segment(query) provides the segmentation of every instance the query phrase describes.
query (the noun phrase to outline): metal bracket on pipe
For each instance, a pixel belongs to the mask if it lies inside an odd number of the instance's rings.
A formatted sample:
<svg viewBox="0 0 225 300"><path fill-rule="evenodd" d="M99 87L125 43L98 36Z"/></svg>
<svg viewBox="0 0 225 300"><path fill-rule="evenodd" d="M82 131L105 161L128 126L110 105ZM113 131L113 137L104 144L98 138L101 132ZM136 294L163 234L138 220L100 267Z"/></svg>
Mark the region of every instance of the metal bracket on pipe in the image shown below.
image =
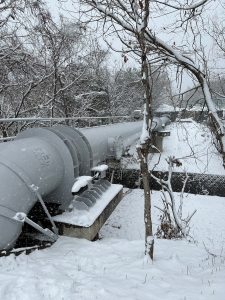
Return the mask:
<svg viewBox="0 0 225 300"><path fill-rule="evenodd" d="M54 241L56 241L58 239L58 235L53 232L47 228L42 228L41 226L34 222L26 216L26 214L22 212L18 212L13 218L15 220L19 222L25 223L23 222L25 222L40 232L44 234L50 238Z"/></svg>
<svg viewBox="0 0 225 300"><path fill-rule="evenodd" d="M39 192L38 194L38 188L34 185L32 183L32 185L28 187L35 193L45 212L52 225L52 228L55 235L58 235L58 230L54 222L54 221L51 216L41 196Z"/></svg>
<svg viewBox="0 0 225 300"><path fill-rule="evenodd" d="M40 232L44 234L50 238L54 241L55 241L58 239L58 235L53 232L47 228L43 228L39 225L28 218L25 213L21 212L17 212L17 213L11 209L6 207L0 206L1 212L0 210L0 215L12 220L23 223L25 222L30 225L34 228L38 230Z"/></svg>
<svg viewBox="0 0 225 300"><path fill-rule="evenodd" d="M39 192L38 191L38 187L31 183L30 184L30 180L24 172L24 171L19 168L18 167L17 165L13 163L8 161L5 158L4 162L2 161L0 161L0 163L12 171L15 175L19 177L20 179L32 193L34 193L40 202L44 210L52 225L52 228L55 235L59 234L58 233L58 230L47 208ZM51 230L50 231L51 233Z"/></svg>

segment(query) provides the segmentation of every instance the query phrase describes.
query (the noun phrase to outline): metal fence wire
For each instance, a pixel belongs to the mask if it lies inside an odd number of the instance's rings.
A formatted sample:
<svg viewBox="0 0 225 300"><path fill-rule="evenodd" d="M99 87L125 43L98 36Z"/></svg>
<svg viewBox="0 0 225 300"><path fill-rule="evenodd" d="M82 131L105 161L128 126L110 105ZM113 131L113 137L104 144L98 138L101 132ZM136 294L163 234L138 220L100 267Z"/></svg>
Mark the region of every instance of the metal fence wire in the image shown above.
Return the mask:
<svg viewBox="0 0 225 300"><path fill-rule="evenodd" d="M192 173L188 173L188 178L184 191L188 193L205 195L203 194L205 194L221 196L225 196L225 191L224 187L225 181L225 176L219 175L210 174ZM186 175L186 174L178 172L174 172L172 175L172 187L175 192L180 192L182 189ZM168 172L153 172L155 176L166 179L168 176ZM159 184L158 184L153 180L151 180L151 185L152 189L154 189L159 190L160 188Z"/></svg>
<svg viewBox="0 0 225 300"><path fill-rule="evenodd" d="M185 187L184 192L188 193L204 195L215 195L225 197L225 188L224 190L225 182L225 176L221 175L194 173L188 173L188 179ZM143 188L141 179L140 170L126 169L115 168L114 171L114 182L121 183L125 186L129 188L139 188L137 187ZM177 172L173 172L172 177L172 187L174 192L180 192L182 189L184 181L186 177L186 173ZM153 170L153 174L159 178L167 179L168 175L168 172L154 171ZM160 190L161 186L151 177L150 184L152 190Z"/></svg>

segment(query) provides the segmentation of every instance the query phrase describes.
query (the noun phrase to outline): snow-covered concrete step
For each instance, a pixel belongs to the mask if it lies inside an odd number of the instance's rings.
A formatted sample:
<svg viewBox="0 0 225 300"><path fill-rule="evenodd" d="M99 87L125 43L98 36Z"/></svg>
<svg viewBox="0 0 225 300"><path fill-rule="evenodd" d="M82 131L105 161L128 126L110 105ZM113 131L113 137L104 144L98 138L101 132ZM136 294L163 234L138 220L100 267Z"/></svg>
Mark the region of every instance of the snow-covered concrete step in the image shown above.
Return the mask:
<svg viewBox="0 0 225 300"><path fill-rule="evenodd" d="M71 211L65 212L59 215L52 217L57 224L59 230L59 234L61 235L79 238L84 238L88 240L93 240L96 236L103 225L114 210L117 205L121 201L123 193L122 194L123 186L119 184L112 184L101 196L92 207L89 208L89 210L79 210L75 208Z"/></svg>

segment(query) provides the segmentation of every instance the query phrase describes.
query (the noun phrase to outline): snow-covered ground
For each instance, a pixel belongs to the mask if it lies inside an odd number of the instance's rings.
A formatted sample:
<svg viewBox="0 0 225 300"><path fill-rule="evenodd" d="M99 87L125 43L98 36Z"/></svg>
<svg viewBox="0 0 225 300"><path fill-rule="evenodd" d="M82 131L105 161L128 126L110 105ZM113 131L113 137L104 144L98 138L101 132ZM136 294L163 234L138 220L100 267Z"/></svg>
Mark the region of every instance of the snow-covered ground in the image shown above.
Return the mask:
<svg viewBox="0 0 225 300"><path fill-rule="evenodd" d="M165 137L163 140L163 152L160 154L154 154L150 155L149 163L150 167L156 170L164 171L168 170L168 165L166 160L168 156L174 156L182 162L182 167L176 167L174 171L181 172L185 170L188 172L212 174L225 175L225 170L223 167L221 157L213 143L211 131L207 127L190 119L185 122L173 123L166 127L166 131L170 131L170 136ZM124 165L128 168L139 168L139 164L135 161L136 153L134 145L129 152L134 157L124 159ZM159 162L159 156L161 157Z"/></svg>
<svg viewBox="0 0 225 300"><path fill-rule="evenodd" d="M216 197L187 195L185 199L185 211L193 211L194 207L198 210L193 218L191 233L194 242L182 240L155 240L155 259L153 263L148 263L144 258L143 190L134 190L127 194L100 232L102 239L94 242L72 238L62 237L50 248L34 252L27 256L23 254L17 257L12 256L0 258L0 299L9 300L27 300L62 299L66 300L79 299L91 300L96 299L113 300L118 299L137 300L185 300L225 300L225 252L223 248L225 240L225 202L223 198ZM158 222L158 211L154 209L153 215L154 229ZM153 192L154 205L159 202L160 192ZM204 247L204 243L208 251L218 254L217 258L210 255Z"/></svg>
<svg viewBox="0 0 225 300"><path fill-rule="evenodd" d="M225 300L225 294L225 198L185 194L184 203L184 214L198 209L191 222L191 242L186 240L155 240L155 248L154 263L147 262L144 255L143 190L136 189L128 192L101 230L100 235L101 239L94 242L61 236L52 247L34 252L27 256L23 254L17 257L11 256L0 258L0 300L45 300L49 299L60 300L89 300L96 299L113 300L117 299L132 300ZM224 174L220 158L211 142L211 136L207 128L193 122L178 124L170 124L171 136L164 139L164 152L160 164L156 167L160 170L167 169L165 158L169 155L173 155L178 158L182 157L183 166L190 172L202 172L218 174ZM153 205L159 205L161 192L152 192L154 233L159 223L159 212ZM152 165L159 159L156 153L151 160ZM130 166L134 168L134 162L129 161Z"/></svg>

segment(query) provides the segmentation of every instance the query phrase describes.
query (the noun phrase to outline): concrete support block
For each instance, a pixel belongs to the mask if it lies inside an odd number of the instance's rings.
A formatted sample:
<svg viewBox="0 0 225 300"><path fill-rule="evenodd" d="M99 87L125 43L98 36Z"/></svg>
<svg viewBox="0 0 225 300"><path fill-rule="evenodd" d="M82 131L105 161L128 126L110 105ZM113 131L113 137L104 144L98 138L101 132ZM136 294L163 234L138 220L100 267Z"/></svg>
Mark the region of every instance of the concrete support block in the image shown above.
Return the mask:
<svg viewBox="0 0 225 300"><path fill-rule="evenodd" d="M73 237L78 238L84 238L91 241L95 238L99 231L121 200L123 195L123 193L121 189L118 194L110 201L103 211L94 222L90 227L86 227L69 224L60 222L56 222L59 229L59 234L65 236Z"/></svg>

